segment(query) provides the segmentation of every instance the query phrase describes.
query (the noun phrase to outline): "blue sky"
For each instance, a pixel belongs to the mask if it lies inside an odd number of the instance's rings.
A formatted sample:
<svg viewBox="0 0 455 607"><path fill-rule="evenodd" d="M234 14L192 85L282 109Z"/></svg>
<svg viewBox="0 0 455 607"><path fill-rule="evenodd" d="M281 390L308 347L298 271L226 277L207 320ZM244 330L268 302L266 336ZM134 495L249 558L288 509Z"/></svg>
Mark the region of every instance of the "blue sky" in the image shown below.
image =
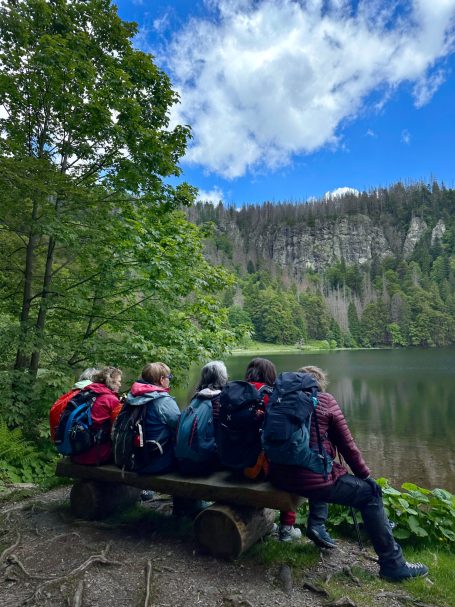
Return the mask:
<svg viewBox="0 0 455 607"><path fill-rule="evenodd" d="M117 0L120 17L137 22L140 29L134 45L155 55L157 64L168 73L182 100L172 113L172 122L192 125L193 139L181 164L184 179L200 189L200 198L237 205L273 201L304 200L346 187L362 190L404 181L438 179L453 187L455 183L454 158L455 124L455 0L182 0L169 3L159 0Z"/></svg>

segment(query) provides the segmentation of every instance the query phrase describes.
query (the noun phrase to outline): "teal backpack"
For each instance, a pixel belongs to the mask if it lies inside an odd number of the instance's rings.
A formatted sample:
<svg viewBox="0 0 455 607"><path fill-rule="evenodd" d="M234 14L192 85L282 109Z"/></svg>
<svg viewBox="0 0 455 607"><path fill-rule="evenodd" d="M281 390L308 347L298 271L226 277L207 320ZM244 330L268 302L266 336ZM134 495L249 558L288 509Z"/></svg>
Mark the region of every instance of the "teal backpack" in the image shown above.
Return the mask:
<svg viewBox="0 0 455 607"><path fill-rule="evenodd" d="M208 398L194 397L187 408L180 415L177 430L175 450L175 454L178 461L189 461L193 463L200 464L208 462L216 457L217 452L214 429L212 406L212 401Z"/></svg>

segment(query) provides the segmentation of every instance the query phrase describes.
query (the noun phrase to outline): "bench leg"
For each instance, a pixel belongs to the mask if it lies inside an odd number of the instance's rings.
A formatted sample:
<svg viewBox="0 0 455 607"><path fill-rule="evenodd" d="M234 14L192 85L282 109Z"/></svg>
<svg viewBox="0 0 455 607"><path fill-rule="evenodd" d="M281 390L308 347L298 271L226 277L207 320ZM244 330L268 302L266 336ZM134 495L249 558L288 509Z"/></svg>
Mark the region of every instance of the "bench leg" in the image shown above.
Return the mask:
<svg viewBox="0 0 455 607"><path fill-rule="evenodd" d="M202 511L195 519L194 526L197 543L201 549L215 556L231 560L235 559L267 533L272 530L275 514L273 510L238 506L217 503Z"/></svg>
<svg viewBox="0 0 455 607"><path fill-rule="evenodd" d="M140 493L140 489L121 484L113 483L107 483L91 480L77 480L71 490L70 499L71 511L74 516L88 520L95 520L104 518L116 511L127 508L139 500Z"/></svg>

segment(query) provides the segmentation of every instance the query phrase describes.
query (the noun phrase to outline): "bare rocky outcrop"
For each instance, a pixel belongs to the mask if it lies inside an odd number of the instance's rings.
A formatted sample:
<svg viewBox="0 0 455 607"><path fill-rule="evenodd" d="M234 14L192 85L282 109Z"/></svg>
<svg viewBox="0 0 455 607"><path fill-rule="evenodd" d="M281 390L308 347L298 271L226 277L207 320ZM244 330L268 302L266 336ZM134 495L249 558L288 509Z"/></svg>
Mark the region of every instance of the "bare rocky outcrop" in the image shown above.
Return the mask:
<svg viewBox="0 0 455 607"><path fill-rule="evenodd" d="M409 259L414 251L415 247L425 233L429 229L426 223L421 217L412 217L410 224L403 247L403 256L405 259Z"/></svg>

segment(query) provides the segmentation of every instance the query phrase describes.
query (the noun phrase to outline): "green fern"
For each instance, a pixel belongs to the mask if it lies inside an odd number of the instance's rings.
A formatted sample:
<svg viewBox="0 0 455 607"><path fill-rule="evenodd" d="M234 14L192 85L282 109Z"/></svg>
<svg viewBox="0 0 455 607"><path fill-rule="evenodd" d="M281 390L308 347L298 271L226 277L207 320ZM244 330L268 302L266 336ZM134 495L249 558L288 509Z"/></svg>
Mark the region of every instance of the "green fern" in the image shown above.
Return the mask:
<svg viewBox="0 0 455 607"><path fill-rule="evenodd" d="M54 463L53 458L49 458L48 455L41 452L32 444L25 440L20 429L16 429L10 430L4 421L0 421L0 485L9 483L22 482L28 482L39 483L53 473L53 467Z"/></svg>

